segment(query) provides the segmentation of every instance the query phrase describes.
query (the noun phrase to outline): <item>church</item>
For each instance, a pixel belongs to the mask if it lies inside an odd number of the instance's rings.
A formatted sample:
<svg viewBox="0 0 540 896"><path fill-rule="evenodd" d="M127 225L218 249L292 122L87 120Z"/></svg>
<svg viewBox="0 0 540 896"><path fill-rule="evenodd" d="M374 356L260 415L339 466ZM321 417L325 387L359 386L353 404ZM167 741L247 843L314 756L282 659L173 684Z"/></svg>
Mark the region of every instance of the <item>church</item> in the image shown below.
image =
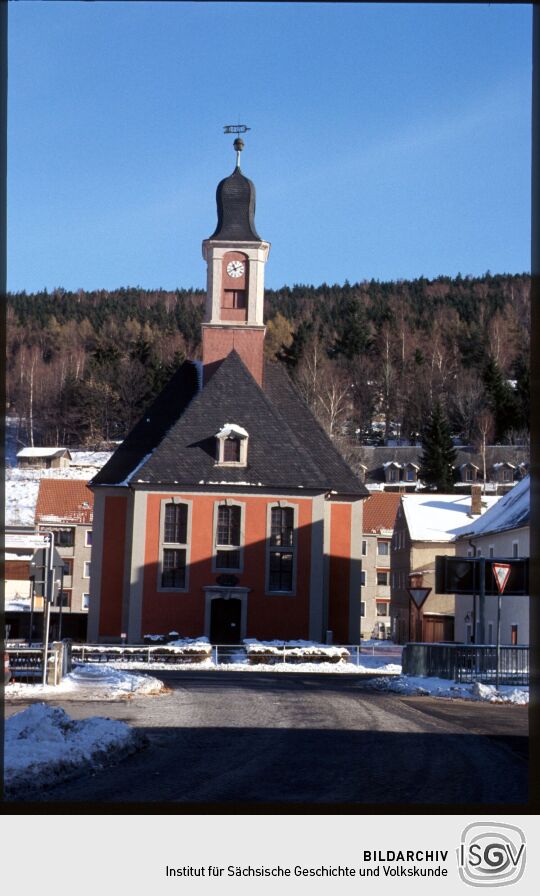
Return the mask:
<svg viewBox="0 0 540 896"><path fill-rule="evenodd" d="M333 445L279 363L264 360L264 280L270 245L258 235L255 223L255 186L241 171L240 156L244 143L235 139L236 169L217 186L217 229L201 246L207 266L206 312L202 326L202 362L185 361L89 486L95 494L88 641L116 643L124 636L130 644L141 643L145 635L177 632L182 637L206 636L215 644L235 644L246 638L359 643L360 633L362 502L368 492Z"/></svg>

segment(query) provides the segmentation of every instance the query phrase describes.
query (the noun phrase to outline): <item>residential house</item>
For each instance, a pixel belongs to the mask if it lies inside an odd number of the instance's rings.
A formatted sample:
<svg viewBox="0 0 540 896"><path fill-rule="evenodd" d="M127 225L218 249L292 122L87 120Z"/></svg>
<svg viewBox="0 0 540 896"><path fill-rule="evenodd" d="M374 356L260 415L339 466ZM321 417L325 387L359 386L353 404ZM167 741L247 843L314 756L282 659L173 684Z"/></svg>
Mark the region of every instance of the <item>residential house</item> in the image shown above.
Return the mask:
<svg viewBox="0 0 540 896"><path fill-rule="evenodd" d="M36 527L40 533L53 532L55 547L64 562L59 594L51 610L51 629L53 637L58 635L60 626L60 604L62 619L62 635L77 640L85 639L90 595L92 539L93 533L93 495L84 480L43 478L39 484L36 508Z"/></svg>
<svg viewBox="0 0 540 896"><path fill-rule="evenodd" d="M45 543L43 537L31 532L6 532L4 544L4 593L5 633L7 638L25 638L29 637L30 611L32 604L32 583L30 579L30 564L36 551L43 548ZM37 598L33 604L36 611L42 612L43 608L42 598Z"/></svg>
<svg viewBox="0 0 540 896"><path fill-rule="evenodd" d="M392 542L391 565L391 631L393 639L401 643L408 641L448 641L454 639L454 596L439 594L435 591L435 556L440 555L454 555L456 550L454 536L467 520L474 520L499 500L492 496L482 496L480 486L474 486L472 495L461 496L454 494L426 493L403 495L397 513ZM416 590L422 588L430 588L429 596L419 606L411 596L410 589Z"/></svg>
<svg viewBox="0 0 540 896"><path fill-rule="evenodd" d="M41 468L45 469L56 468L60 469L69 467L71 458L71 455L68 449L55 447L51 448L38 447L34 448L28 447L21 450L17 453L17 465L21 468Z"/></svg>
<svg viewBox="0 0 540 896"><path fill-rule="evenodd" d="M480 556L487 558L506 559L529 558L530 542L530 477L527 476L480 517L465 525L455 536L456 555L465 557ZM493 644L496 640L498 605L498 596L486 595L482 609L479 599L468 595L455 595L455 641ZM505 595L503 591L501 602L500 639L503 644L529 644L529 595Z"/></svg>
<svg viewBox="0 0 540 896"><path fill-rule="evenodd" d="M362 550L361 632L361 637L365 639L390 637L391 626L390 621L390 578L391 544L397 511L400 504L400 495L395 493L373 492L364 503Z"/></svg>
<svg viewBox="0 0 540 896"><path fill-rule="evenodd" d="M271 244L261 239L255 228L255 187L240 169L241 140L237 140L237 168L217 186L217 229L202 245L207 267L207 301L202 333L202 364L186 361L91 483L95 504L89 631L90 640L117 641L124 632L131 643L141 642L145 635L177 631L183 636L207 636L216 643L239 643L245 638L331 640L343 643L359 642L362 502L368 493L321 428L279 364L264 361L264 270Z"/></svg>

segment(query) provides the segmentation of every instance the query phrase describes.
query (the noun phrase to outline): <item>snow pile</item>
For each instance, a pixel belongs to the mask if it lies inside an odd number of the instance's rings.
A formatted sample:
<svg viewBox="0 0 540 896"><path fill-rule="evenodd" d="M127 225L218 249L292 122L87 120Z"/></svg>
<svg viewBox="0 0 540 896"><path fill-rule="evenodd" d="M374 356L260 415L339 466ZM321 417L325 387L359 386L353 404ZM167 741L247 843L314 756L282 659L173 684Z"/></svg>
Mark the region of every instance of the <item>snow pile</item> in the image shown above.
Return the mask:
<svg viewBox="0 0 540 896"><path fill-rule="evenodd" d="M14 683L5 686L5 695L6 699L19 698L59 696L80 700L112 700L135 696L149 696L161 693L166 689L162 681L148 675L135 675L106 664L80 664L56 686L48 685Z"/></svg>
<svg viewBox="0 0 540 896"><path fill-rule="evenodd" d="M61 779L80 775L113 760L133 752L143 746L144 738L123 722L96 717L80 721L72 720L63 709L50 707L42 703L38 703L7 719L5 726L5 793L8 798L22 797L29 790L46 787Z"/></svg>
<svg viewBox="0 0 540 896"><path fill-rule="evenodd" d="M499 686L498 690L493 685L486 685L479 682L472 684L458 684L445 679L430 677L400 676L393 678L377 678L370 681L367 686L377 690L389 691L395 693L412 696L430 696L449 699L460 699L484 701L494 703L510 703L520 705L527 705L529 701L529 687Z"/></svg>

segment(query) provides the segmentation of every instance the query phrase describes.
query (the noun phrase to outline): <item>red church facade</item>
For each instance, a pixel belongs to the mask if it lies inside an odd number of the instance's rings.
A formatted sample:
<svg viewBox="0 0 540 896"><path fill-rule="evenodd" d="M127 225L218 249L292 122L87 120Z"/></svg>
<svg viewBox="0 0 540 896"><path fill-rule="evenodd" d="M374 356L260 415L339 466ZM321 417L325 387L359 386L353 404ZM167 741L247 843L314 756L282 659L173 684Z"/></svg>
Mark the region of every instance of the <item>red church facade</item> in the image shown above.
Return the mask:
<svg viewBox="0 0 540 896"><path fill-rule="evenodd" d="M94 492L94 526L89 641L117 642L123 633L131 644L141 642L145 635L177 632L183 637L207 636L215 643L238 643L244 638L325 640L330 630L335 643L358 643L360 631L362 500L368 494L313 417L280 366L264 360L264 268L270 247L254 230L255 187L239 170L239 150L236 170L217 187L218 225L214 234L202 244L208 268L207 306L202 336L203 362L183 365L91 485Z"/></svg>

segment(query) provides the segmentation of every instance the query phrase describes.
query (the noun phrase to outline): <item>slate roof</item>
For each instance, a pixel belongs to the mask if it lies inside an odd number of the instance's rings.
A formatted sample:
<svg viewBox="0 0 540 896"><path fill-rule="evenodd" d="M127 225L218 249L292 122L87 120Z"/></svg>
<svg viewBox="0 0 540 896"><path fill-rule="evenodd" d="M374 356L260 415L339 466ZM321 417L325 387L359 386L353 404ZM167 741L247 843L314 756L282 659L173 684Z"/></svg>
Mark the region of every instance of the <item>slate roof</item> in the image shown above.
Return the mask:
<svg viewBox="0 0 540 896"><path fill-rule="evenodd" d="M218 221L216 229L209 239L216 240L239 241L260 241L261 239L257 233L254 220L255 212L255 187L252 181L243 175L238 166L232 175L222 180L218 185L216 195Z"/></svg>
<svg viewBox="0 0 540 896"><path fill-rule="evenodd" d="M368 492L343 459L291 383L286 373L277 364L266 362L264 390L258 385L234 350L224 360L202 391L194 388L193 365L186 361L122 445L92 481L92 485L140 483L192 486L203 485L263 486L269 488L332 490L341 494L367 496ZM249 435L247 467L216 466L215 437L227 421L243 427Z"/></svg>

